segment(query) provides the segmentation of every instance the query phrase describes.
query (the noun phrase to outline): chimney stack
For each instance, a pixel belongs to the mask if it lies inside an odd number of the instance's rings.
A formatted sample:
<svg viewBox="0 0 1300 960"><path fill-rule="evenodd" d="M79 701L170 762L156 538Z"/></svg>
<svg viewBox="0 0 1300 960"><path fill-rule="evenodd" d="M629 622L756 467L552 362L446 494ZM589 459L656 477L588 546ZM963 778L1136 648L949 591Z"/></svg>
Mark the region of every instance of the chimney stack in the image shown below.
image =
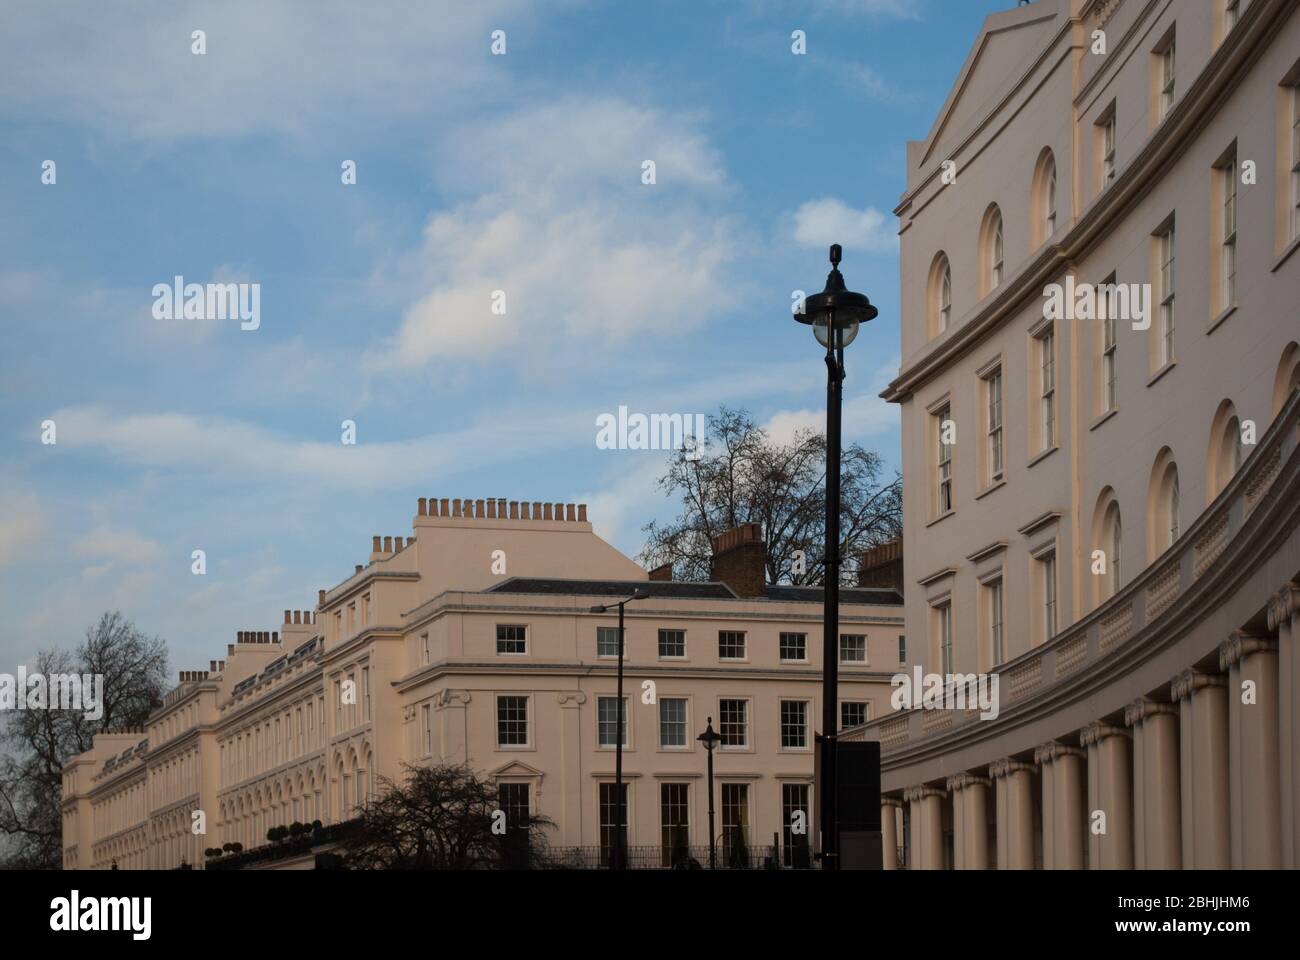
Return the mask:
<svg viewBox="0 0 1300 960"><path fill-rule="evenodd" d="M902 595L904 587L902 541L896 539L863 552L859 558L858 587L894 589Z"/></svg>
<svg viewBox="0 0 1300 960"><path fill-rule="evenodd" d="M673 565L671 562L663 564L649 572L648 578L650 581L671 582L673 578Z"/></svg>
<svg viewBox="0 0 1300 960"><path fill-rule="evenodd" d="M760 523L747 523L726 531L714 537L712 542L713 552L711 571L711 580L726 584L740 598L766 597L765 544L762 537Z"/></svg>

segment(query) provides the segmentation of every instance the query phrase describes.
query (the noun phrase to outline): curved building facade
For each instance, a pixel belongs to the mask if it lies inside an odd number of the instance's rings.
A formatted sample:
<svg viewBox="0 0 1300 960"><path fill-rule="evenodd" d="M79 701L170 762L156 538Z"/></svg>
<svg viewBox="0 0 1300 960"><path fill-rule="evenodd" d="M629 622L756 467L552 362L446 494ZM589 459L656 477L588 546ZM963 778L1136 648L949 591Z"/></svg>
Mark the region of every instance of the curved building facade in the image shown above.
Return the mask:
<svg viewBox="0 0 1300 960"><path fill-rule="evenodd" d="M886 865L925 868L1136 868L1295 867L1300 857L1300 660L1296 653L1300 584L1300 21L1295 0L1040 0L989 17L927 139L909 144L907 190L900 203L903 365L884 396L901 406L904 451L906 618L913 669L954 681L935 699L889 714L847 734L881 741ZM998 694L996 711L960 709L953 692L977 680Z"/></svg>

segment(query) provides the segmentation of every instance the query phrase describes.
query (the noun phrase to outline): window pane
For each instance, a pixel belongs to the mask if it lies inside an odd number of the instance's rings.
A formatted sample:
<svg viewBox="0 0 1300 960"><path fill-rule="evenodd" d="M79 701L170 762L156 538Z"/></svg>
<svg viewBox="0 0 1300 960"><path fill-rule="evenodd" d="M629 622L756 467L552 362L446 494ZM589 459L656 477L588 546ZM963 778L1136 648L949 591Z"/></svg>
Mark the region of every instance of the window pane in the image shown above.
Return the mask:
<svg viewBox="0 0 1300 960"><path fill-rule="evenodd" d="M666 630L660 629L658 633L658 656L662 658L676 658L685 657L685 630Z"/></svg>
<svg viewBox="0 0 1300 960"><path fill-rule="evenodd" d="M662 698L660 702L660 747L687 747L687 700L680 698Z"/></svg>
<svg viewBox="0 0 1300 960"><path fill-rule="evenodd" d="M724 747L743 747L748 745L747 734L747 701L742 699L722 699L719 708L721 744Z"/></svg>

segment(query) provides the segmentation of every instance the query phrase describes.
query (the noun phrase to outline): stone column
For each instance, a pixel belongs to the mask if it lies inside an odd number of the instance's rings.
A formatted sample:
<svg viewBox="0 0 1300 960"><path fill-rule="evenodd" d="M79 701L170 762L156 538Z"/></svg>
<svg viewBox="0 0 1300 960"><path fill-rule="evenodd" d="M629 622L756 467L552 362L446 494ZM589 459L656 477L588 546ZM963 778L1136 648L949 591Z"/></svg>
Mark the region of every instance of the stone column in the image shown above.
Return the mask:
<svg viewBox="0 0 1300 960"><path fill-rule="evenodd" d="M1033 765L1010 759L1002 759L990 765L989 774L995 785L997 860L997 869L1034 869L1034 832L1032 786Z"/></svg>
<svg viewBox="0 0 1300 960"><path fill-rule="evenodd" d="M1044 869L1082 869L1084 865L1085 801L1083 770L1085 755L1081 749L1050 740L1035 750L1035 761L1042 769L1042 805Z"/></svg>
<svg viewBox="0 0 1300 960"><path fill-rule="evenodd" d="M902 807L902 802L899 798L884 796L881 800L881 815L883 870L895 870L899 868L898 849L900 845L897 819Z"/></svg>
<svg viewBox="0 0 1300 960"><path fill-rule="evenodd" d="M1088 803L1086 814L1090 869L1133 869L1133 769L1130 754L1129 734L1126 729L1102 722L1094 722L1084 727L1080 735L1081 744L1086 751Z"/></svg>
<svg viewBox="0 0 1300 960"><path fill-rule="evenodd" d="M1132 728L1133 750L1134 868L1139 869L1180 869L1182 865L1182 838L1180 792L1178 707L1141 697L1125 709L1125 724Z"/></svg>
<svg viewBox="0 0 1300 960"><path fill-rule="evenodd" d="M943 869L942 800L946 793L932 787L923 785L906 789L904 797L910 805L911 850L914 869Z"/></svg>
<svg viewBox="0 0 1300 960"><path fill-rule="evenodd" d="M1232 868L1279 869L1281 862L1277 641L1237 630L1220 647L1220 668L1228 674L1229 780Z"/></svg>
<svg viewBox="0 0 1300 960"><path fill-rule="evenodd" d="M1181 842L1183 869L1228 869L1231 865L1231 811L1229 798L1228 717L1227 678L1220 674L1211 674L1189 669L1175 676L1171 683L1171 696L1179 705Z"/></svg>
<svg viewBox="0 0 1300 960"><path fill-rule="evenodd" d="M1300 867L1300 762L1295 755L1300 748L1300 671L1300 652L1295 648L1300 635L1300 584L1290 582L1272 598L1268 606L1268 629L1277 633L1278 645L1278 686L1280 781L1280 806L1282 845L1282 866L1287 869Z"/></svg>
<svg viewBox="0 0 1300 960"><path fill-rule="evenodd" d="M561 708L561 731L560 808L558 820L560 845L573 846L584 846L582 811L582 799L587 787L583 782L581 738L581 705L586 702L586 694L579 691L565 691L556 695ZM703 837L704 845L709 843L707 781L696 800L697 809L689 811L689 822L695 825L698 835ZM600 842L596 836L593 842Z"/></svg>
<svg viewBox="0 0 1300 960"><path fill-rule="evenodd" d="M987 824L989 779L968 773L963 773L947 779L946 785L953 798L954 852L954 868L961 870L985 870L989 869L988 829Z"/></svg>

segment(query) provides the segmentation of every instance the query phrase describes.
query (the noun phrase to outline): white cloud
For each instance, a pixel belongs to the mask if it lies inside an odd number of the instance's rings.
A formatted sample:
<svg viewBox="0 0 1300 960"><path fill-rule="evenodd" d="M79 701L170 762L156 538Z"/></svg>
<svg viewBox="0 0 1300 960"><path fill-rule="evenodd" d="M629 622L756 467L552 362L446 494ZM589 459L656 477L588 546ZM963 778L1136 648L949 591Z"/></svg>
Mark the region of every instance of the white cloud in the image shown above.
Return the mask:
<svg viewBox="0 0 1300 960"><path fill-rule="evenodd" d="M523 363L544 358L581 358L633 336L662 336L690 330L716 307L709 294L731 252L725 219L705 209L709 197L724 194L725 178L719 158L691 119L638 107L614 99L572 99L521 112L492 127L463 130L447 138L449 152L440 174L460 186L488 190L476 199L431 215L425 227L423 245L403 269L421 285L396 334L366 358L370 370L413 370L443 358L480 357L511 352ZM642 184L642 160L656 161L656 184ZM495 290L504 292L505 315L493 312Z"/></svg>
<svg viewBox="0 0 1300 960"><path fill-rule="evenodd" d="M844 401L842 416L842 433L846 441L865 440L885 434L900 427L900 413L897 406L880 398L879 394L897 372L899 362L897 358L875 370L865 393L847 396ZM778 411L762 426L776 442L789 442L801 430L825 431L826 415L825 407Z"/></svg>
<svg viewBox="0 0 1300 960"><path fill-rule="evenodd" d="M897 228L893 217L871 207L859 211L834 198L822 198L803 203L793 215L793 234L795 242L808 247L823 248L837 242L848 248L871 253L895 253L898 248Z"/></svg>
<svg viewBox="0 0 1300 960"><path fill-rule="evenodd" d="M101 526L85 534L73 543L72 548L75 555L88 559L103 559L105 563L91 569L96 570L96 575L118 566L135 566L155 563L163 552L160 544L133 531Z"/></svg>
<svg viewBox="0 0 1300 960"><path fill-rule="evenodd" d="M220 4L197 2L104 4L91 0L50 4L36 0L13 0L6 4L4 31L0 31L0 111L83 124L110 136L164 142L186 139L328 132L341 116L353 123L380 125L468 102L466 90L507 84L509 58L489 55L490 31L503 24L523 32L535 16L536 5L522 0L454 0L370 5L341 0L319 0L307 6L282 0L229 0ZM191 53L191 32L205 30L207 53L201 56Z"/></svg>
<svg viewBox="0 0 1300 960"><path fill-rule="evenodd" d="M0 567L19 562L25 559L33 544L37 543L45 527L45 520L40 501L35 494L10 491L0 491Z"/></svg>

